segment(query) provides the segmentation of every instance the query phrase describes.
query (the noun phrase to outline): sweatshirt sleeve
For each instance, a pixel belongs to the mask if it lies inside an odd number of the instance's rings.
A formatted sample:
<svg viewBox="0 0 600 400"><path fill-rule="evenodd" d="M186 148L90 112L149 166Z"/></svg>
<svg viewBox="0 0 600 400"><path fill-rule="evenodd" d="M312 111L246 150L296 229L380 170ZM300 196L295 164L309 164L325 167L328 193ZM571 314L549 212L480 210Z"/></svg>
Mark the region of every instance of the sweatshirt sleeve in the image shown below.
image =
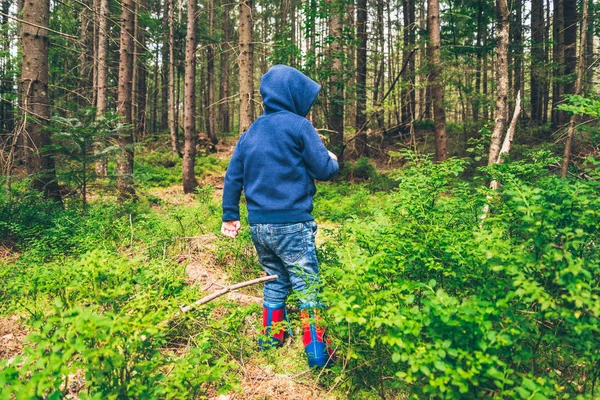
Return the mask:
<svg viewBox="0 0 600 400"><path fill-rule="evenodd" d="M303 123L301 130L301 135L303 142L303 150L302 155L309 172L313 178L322 181L326 181L332 179L339 170L338 162L331 157L316 131L308 120Z"/></svg>
<svg viewBox="0 0 600 400"><path fill-rule="evenodd" d="M244 172L241 147L240 144L244 135L242 135L238 141L227 169L225 178L222 203L223 214L222 219L223 222L240 220L239 203L243 186L243 180Z"/></svg>

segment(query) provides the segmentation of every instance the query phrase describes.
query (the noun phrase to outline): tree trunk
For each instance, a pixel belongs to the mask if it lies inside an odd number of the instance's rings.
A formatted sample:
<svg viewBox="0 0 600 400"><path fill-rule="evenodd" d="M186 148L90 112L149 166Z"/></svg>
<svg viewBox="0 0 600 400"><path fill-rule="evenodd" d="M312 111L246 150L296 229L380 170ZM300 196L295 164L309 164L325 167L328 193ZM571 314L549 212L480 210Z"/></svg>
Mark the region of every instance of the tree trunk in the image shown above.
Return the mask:
<svg viewBox="0 0 600 400"><path fill-rule="evenodd" d="M532 41L531 58L532 56L530 73L531 85L531 120L536 123L541 124L543 119L543 81L546 61L544 51L544 17L543 0L532 0L531 21Z"/></svg>
<svg viewBox="0 0 600 400"><path fill-rule="evenodd" d="M575 78L577 62L577 23L578 19L577 8L578 0L563 0L564 32L564 88L563 95L575 93Z"/></svg>
<svg viewBox="0 0 600 400"><path fill-rule="evenodd" d="M208 11L209 15L209 42L207 48L207 76L208 104L207 111L208 115L207 122L207 133L212 143L216 145L218 141L216 131L215 106L214 85L214 37L213 39L214 31L214 0L209 0L209 7Z"/></svg>
<svg viewBox="0 0 600 400"><path fill-rule="evenodd" d="M196 151L197 135L195 128L195 102L196 98L195 89L196 67L196 46L197 6L196 0L187 0L187 18L186 41L184 82L184 141L183 164L183 189L186 194L193 193L198 185L194 172Z"/></svg>
<svg viewBox="0 0 600 400"><path fill-rule="evenodd" d="M109 0L100 0L98 17L98 25L97 70L97 81L96 86L97 90L96 99L96 120L101 119L106 111L107 103L108 75L108 66L107 62L108 48L108 33L109 11ZM95 166L95 172L98 177L106 177L108 160L106 156L96 159ZM99 152L104 145L95 145L95 151Z"/></svg>
<svg viewBox="0 0 600 400"><path fill-rule="evenodd" d="M582 15L582 19L580 29L580 39L579 54L577 60L577 75L574 95L580 95L582 91L582 87L585 63L586 38L587 34L587 27L588 11L587 0L583 0ZM576 116L573 114L570 118L567 137L562 165L561 166L561 177L566 178L568 171L569 162L571 157L572 144L573 140L576 120Z"/></svg>
<svg viewBox="0 0 600 400"><path fill-rule="evenodd" d="M329 0L330 11L328 23L329 27L329 32L331 36L330 53L332 69L329 84L330 111L329 124L329 129L331 130L330 141L331 148L334 153L338 154L339 162L343 162L343 156L342 152L344 129L344 70L343 61L342 34L343 26L342 26L344 6L339 0Z"/></svg>
<svg viewBox="0 0 600 400"><path fill-rule="evenodd" d="M4 30L5 29L3 37L4 43L2 49L6 53L5 61L2 65L3 69L2 73L3 75L0 84L0 91L4 94L12 93L14 83L13 76L11 72L12 68L12 58L10 55L10 51L12 39L9 30L5 28L9 23L8 14L9 14L11 1L5 0L2 3L2 14L0 23ZM14 115L13 104L10 102L0 101L0 133L9 133L13 131L14 127Z"/></svg>
<svg viewBox="0 0 600 400"><path fill-rule="evenodd" d="M120 53L118 83L117 113L121 116L121 122L127 125L118 132L119 137L120 155L117 161L118 167L117 190L120 199L135 198L135 190L133 184L133 165L134 159L133 138L132 115L132 86L133 64L134 36L134 13L135 5L134 0L122 0L122 5L120 35Z"/></svg>
<svg viewBox="0 0 600 400"><path fill-rule="evenodd" d="M48 87L48 50L49 40L47 28L49 21L49 0L33 0L25 3L22 12L23 23L21 27L22 61L21 81L22 99L22 106L24 111L25 127L28 134L26 141L26 158L27 172L32 178L33 187L46 197L60 202L61 198L57 181L53 153L48 148L51 143L50 137L45 127L50 117Z"/></svg>
<svg viewBox="0 0 600 400"><path fill-rule="evenodd" d="M169 91L169 102L168 107L169 111L168 115L169 121L169 128L171 140L171 149L173 154L181 155L178 140L178 118L177 114L178 102L175 97L175 87L176 83L175 70L175 21L174 14L175 0L164 0L170 2L169 13Z"/></svg>
<svg viewBox="0 0 600 400"><path fill-rule="evenodd" d="M522 67L523 63L523 42L522 44L523 35L522 14L523 4L523 0L514 0L512 5L515 10L515 23L513 31L514 45L514 57L513 55L514 66L513 98L516 102L517 93L522 93L523 79Z"/></svg>
<svg viewBox="0 0 600 400"><path fill-rule="evenodd" d="M170 105L169 100L169 49L170 27L170 18L169 20L171 5L170 7L171 0L164 0L163 16L162 20L163 38L161 53L162 62L161 69L161 107L160 130L165 131L169 129L169 109Z"/></svg>
<svg viewBox="0 0 600 400"><path fill-rule="evenodd" d="M415 107L415 94L414 90L415 82L415 64L414 59L412 56L408 62L406 74L407 77L405 86L403 90L404 94L402 104L402 120L403 124L410 124L413 119ZM406 59L414 46L415 42L415 9L414 0L403 0L404 25L404 47L403 58Z"/></svg>
<svg viewBox="0 0 600 400"><path fill-rule="evenodd" d="M79 54L79 75L78 90L79 94L77 98L77 103L83 108L93 106L95 102L93 101L94 89L93 91L94 81L94 28L92 17L93 4L91 0L82 1L82 7L80 17L80 41L82 48Z"/></svg>
<svg viewBox="0 0 600 400"><path fill-rule="evenodd" d="M553 79L552 102L552 122L554 126L563 125L565 118L565 112L555 109L562 100L563 88L561 81L564 69L564 29L563 6L563 0L553 0L554 4L553 25Z"/></svg>
<svg viewBox="0 0 600 400"><path fill-rule="evenodd" d="M509 39L509 19L508 0L496 0L497 14L497 28L498 32L496 53L497 55L496 63L497 91L496 110L495 123L492 133L491 143L489 152L488 165L495 163L499 155L502 135L508 116L507 102L508 98L508 67L507 62Z"/></svg>
<svg viewBox="0 0 600 400"><path fill-rule="evenodd" d="M446 121L444 105L444 88L441 79L441 66L440 51L441 47L440 28L439 0L428 0L429 39L431 48L430 53L431 54L430 81L433 103L435 139L435 159L438 163L447 159L447 148Z"/></svg>
<svg viewBox="0 0 600 400"><path fill-rule="evenodd" d="M483 50L481 44L482 44L483 24L483 11L482 2L478 2L477 30L476 33L476 50L475 95L472 102L472 109L473 121L476 122L479 120L479 116L481 93L481 79L482 57Z"/></svg>
<svg viewBox="0 0 600 400"><path fill-rule="evenodd" d="M221 67L220 94L219 114L221 123L221 130L224 132L230 132L231 128L230 126L229 103L229 83L230 77L229 52L231 48L230 15L231 7L229 2L225 1L223 8L224 13L223 18L223 39L224 43L221 47L220 64Z"/></svg>
<svg viewBox="0 0 600 400"><path fill-rule="evenodd" d="M366 30L368 17L367 6L367 0L358 0L356 5L357 9L357 17L356 21L358 46L357 53L356 102L356 119L355 128L357 132L364 130L356 137L356 149L359 157L368 156L367 138L366 131L364 131L365 125L367 121L366 108L366 89L367 67L367 34Z"/></svg>
<svg viewBox="0 0 600 400"><path fill-rule="evenodd" d="M241 133L247 130L253 121L254 115L254 102L253 93L254 89L253 80L253 57L254 55L252 15L253 11L253 4L252 0L240 0L240 7L239 34L239 80L240 102L239 133Z"/></svg>
<svg viewBox="0 0 600 400"><path fill-rule="evenodd" d="M133 101L135 105L135 114L133 114L134 126L135 132L134 137L138 137L141 142L145 138L146 134L146 115L147 93L147 83L146 46L146 28L142 18L138 14L135 34L136 39L135 44L135 57L134 67L137 71L133 84L137 86L135 92L136 96ZM146 12L146 0L136 0L138 7L139 13Z"/></svg>

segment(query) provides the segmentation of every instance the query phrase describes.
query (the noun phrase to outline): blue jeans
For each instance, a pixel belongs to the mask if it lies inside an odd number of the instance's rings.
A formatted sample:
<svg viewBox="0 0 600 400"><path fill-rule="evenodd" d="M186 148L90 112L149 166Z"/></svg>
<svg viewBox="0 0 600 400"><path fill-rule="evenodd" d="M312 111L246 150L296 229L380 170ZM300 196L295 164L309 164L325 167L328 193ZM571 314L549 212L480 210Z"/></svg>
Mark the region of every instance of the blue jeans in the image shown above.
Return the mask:
<svg viewBox="0 0 600 400"><path fill-rule="evenodd" d="M259 260L265 271L269 275L278 275L278 279L266 282L264 286L264 303L272 307L283 306L290 290L293 289L298 295L301 308L318 307L322 306L319 300L320 278L314 238L318 227L314 221L308 221L299 223L283 224L254 224L250 226L250 230L253 242L257 251Z"/></svg>

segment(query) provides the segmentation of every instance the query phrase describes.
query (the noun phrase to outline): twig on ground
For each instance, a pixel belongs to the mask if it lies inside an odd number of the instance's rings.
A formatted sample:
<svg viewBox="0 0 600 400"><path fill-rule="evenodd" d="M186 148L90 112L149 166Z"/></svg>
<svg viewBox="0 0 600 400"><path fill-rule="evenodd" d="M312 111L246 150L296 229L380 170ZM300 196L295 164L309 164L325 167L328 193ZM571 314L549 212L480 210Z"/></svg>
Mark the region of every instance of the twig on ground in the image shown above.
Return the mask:
<svg viewBox="0 0 600 400"><path fill-rule="evenodd" d="M230 286L206 296L192 304L184 307L181 307L179 311L169 318L165 320L158 324L158 326L163 326L168 324L175 319L181 315L186 313L196 307L207 303L231 291L255 284L270 281L278 278L278 275L270 275L272 276L263 277L240 283Z"/></svg>

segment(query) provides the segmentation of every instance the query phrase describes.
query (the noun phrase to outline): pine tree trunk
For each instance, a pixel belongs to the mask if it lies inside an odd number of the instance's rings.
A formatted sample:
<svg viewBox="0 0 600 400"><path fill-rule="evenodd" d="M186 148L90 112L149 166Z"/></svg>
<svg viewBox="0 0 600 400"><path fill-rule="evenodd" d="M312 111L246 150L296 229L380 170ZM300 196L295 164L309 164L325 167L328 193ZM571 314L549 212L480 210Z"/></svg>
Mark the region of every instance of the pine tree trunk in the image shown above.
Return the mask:
<svg viewBox="0 0 600 400"><path fill-rule="evenodd" d="M79 54L79 77L78 88L79 95L76 102L83 108L95 105L93 100L94 92L93 88L94 84L93 78L94 78L94 33L92 17L93 4L91 0L82 1L82 7L80 17L80 41L82 48Z"/></svg>
<svg viewBox="0 0 600 400"><path fill-rule="evenodd" d="M523 93L523 74L522 70L523 60L523 29L522 20L523 0L515 0L511 3L514 10L515 8L515 24L513 32L514 44L514 54L513 58L514 64L513 98L516 102L517 93ZM512 113L508 114L512 116Z"/></svg>
<svg viewBox="0 0 600 400"><path fill-rule="evenodd" d="M2 49L7 55L3 64L3 79L0 83L0 90L3 94L7 94L13 92L13 85L14 83L12 75L8 73L12 68L12 60L10 55L10 50L12 39L10 38L8 29L6 29L3 38L3 45ZM13 104L10 102L0 101L0 133L9 133L13 131L14 127L14 115ZM1 9L3 14L0 21L1 26L5 29L9 21L8 17L11 1L7 0L3 0Z"/></svg>
<svg viewBox="0 0 600 400"><path fill-rule="evenodd" d="M223 19L223 37L224 45L221 46L220 63L221 69L220 92L219 96L220 100L219 109L219 113L221 124L221 131L226 132L231 132L229 109L229 84L230 76L229 53L231 47L230 16L231 7L228 1L225 1L223 8L224 12Z"/></svg>
<svg viewBox="0 0 600 400"><path fill-rule="evenodd" d="M239 132L241 133L247 130L253 121L254 115L254 100L253 93L254 89L253 78L253 60L254 54L252 17L253 9L253 4L252 0L240 0L240 7L239 34L239 81L240 103Z"/></svg>
<svg viewBox="0 0 600 400"><path fill-rule="evenodd" d="M207 133L209 136L212 143L216 145L218 141L216 131L216 127L215 108L216 110L214 91L214 37L213 39L214 31L214 0L209 0L209 43L207 47L207 76L208 104Z"/></svg>
<svg viewBox="0 0 600 400"><path fill-rule="evenodd" d="M330 11L328 23L331 37L330 49L330 53L332 69L329 84L330 111L329 124L329 129L332 131L330 137L330 144L332 151L338 155L340 162L343 162L343 155L341 152L343 144L344 126L344 77L343 55L340 53L343 52L342 43L343 17L344 5L338 0L329 0Z"/></svg>
<svg viewBox="0 0 600 400"><path fill-rule="evenodd" d="M134 138L138 138L142 142L146 135L146 113L147 91L147 77L146 52L146 30L144 22L139 16L142 13L146 11L146 0L136 0L138 8L138 17L136 19L134 54L134 67L136 71L135 77L133 83L135 86L135 95L133 102L135 113L133 114L134 128L135 129Z"/></svg>
<svg viewBox="0 0 600 400"><path fill-rule="evenodd" d="M587 28L588 10L587 0L583 0L582 11L582 19L580 29L580 39L579 54L577 58L577 73L575 89L575 94L580 95L582 91L585 62ZM571 115L568 129L567 138L561 169L561 177L565 179L568 173L568 168L571 156L573 137L574 137L575 125L577 119L575 115Z"/></svg>
<svg viewBox="0 0 600 400"><path fill-rule="evenodd" d="M403 90L404 94L402 104L402 120L403 124L410 124L414 120L415 100L415 93L414 89L415 83L415 62L413 57L411 57L408 62L406 73L407 81ZM403 9L405 26L404 27L404 47L403 58L409 57L411 51L415 44L415 7L414 0L403 0Z"/></svg>
<svg viewBox="0 0 600 400"><path fill-rule="evenodd" d="M135 197L135 190L133 184L133 164L134 160L133 139L132 114L132 86L133 64L134 36L134 12L135 7L134 0L122 0L121 24L120 29L120 53L118 83L118 89L117 112L121 117L121 122L128 126L118 132L119 138L118 140L121 152L117 161L118 176L117 181L117 188L120 199L126 199Z"/></svg>
<svg viewBox="0 0 600 400"><path fill-rule="evenodd" d="M508 99L508 67L507 62L509 39L509 21L508 0L496 0L497 14L497 27L498 33L496 55L497 53L496 64L497 91L495 125L492 132L491 143L489 152L488 165L495 164L499 154L503 131L508 117L508 109L507 105Z"/></svg>
<svg viewBox="0 0 600 400"><path fill-rule="evenodd" d="M175 69L175 21L174 14L175 0L164 0L170 2L169 13L169 91L168 114L171 143L171 153L180 155L180 150L178 140L178 117L177 113L178 105L178 97L176 102L175 91L176 82Z"/></svg>
<svg viewBox="0 0 600 400"><path fill-rule="evenodd" d="M538 124L542 123L543 105L543 83L545 66L546 62L544 52L544 19L543 0L532 0L531 21L532 41L530 78L531 80L531 120Z"/></svg>
<svg viewBox="0 0 600 400"><path fill-rule="evenodd" d="M106 111L107 103L108 77L108 66L107 62L108 48L108 33L109 11L109 0L100 0L98 16L98 27L97 66L96 101L96 119L101 119ZM106 177L108 160L106 156L96 159L95 166L95 172L98 177ZM95 152L101 151L103 145L95 145Z"/></svg>
<svg viewBox="0 0 600 400"><path fill-rule="evenodd" d="M366 108L366 101L367 57L367 34L366 30L368 17L367 6L367 0L358 0L356 5L357 11L357 16L356 23L358 46L357 53L356 102L356 119L355 128L357 132L362 131L356 138L356 150L359 157L368 156L367 138L365 125L367 121Z"/></svg>
<svg viewBox="0 0 600 400"><path fill-rule="evenodd" d="M430 53L431 54L430 81L433 104L434 119L435 141L435 159L438 163L447 159L447 148L446 121L444 105L444 88L441 79L441 68L442 68L440 56L441 45L440 30L439 0L428 0L429 39L431 48Z"/></svg>
<svg viewBox="0 0 600 400"><path fill-rule="evenodd" d="M195 90L196 68L196 49L197 5L196 0L187 0L187 19L186 40L185 61L184 84L184 140L183 163L183 189L186 194L193 193L198 185L194 172L197 137L195 126L195 105L196 95Z"/></svg>
<svg viewBox="0 0 600 400"><path fill-rule="evenodd" d="M164 33L161 52L162 63L161 68L161 107L160 130L165 131L169 129L169 109L170 105L169 100L169 49L170 26L169 22L170 8L170 0L164 0L162 27Z"/></svg>
<svg viewBox="0 0 600 400"><path fill-rule="evenodd" d="M578 19L577 10L578 0L563 0L564 32L564 88L563 95L575 93L575 87L577 60L577 25Z"/></svg>
<svg viewBox="0 0 600 400"><path fill-rule="evenodd" d="M482 57L483 50L482 47L483 21L483 10L482 3L478 2L477 30L476 35L476 50L475 95L472 102L472 109L473 121L476 122L479 120L479 116L481 93L481 79Z"/></svg>
<svg viewBox="0 0 600 400"><path fill-rule="evenodd" d="M50 117L48 86L48 50L49 40L47 28L49 23L49 0L32 0L25 3L22 10L22 16L23 22L21 26L22 63L21 80L22 104L25 121L25 128L28 134L26 141L26 160L27 172L32 178L33 187L44 194L44 197L61 202L61 197L56 176L53 152L47 148L51 145L51 139L45 127Z"/></svg>
<svg viewBox="0 0 600 400"><path fill-rule="evenodd" d="M564 29L563 6L563 0L553 0L554 4L553 25L553 79L552 102L552 122L554 126L562 125L565 120L565 116L564 112L555 109L562 100L563 90L563 86L561 82L564 72Z"/></svg>

